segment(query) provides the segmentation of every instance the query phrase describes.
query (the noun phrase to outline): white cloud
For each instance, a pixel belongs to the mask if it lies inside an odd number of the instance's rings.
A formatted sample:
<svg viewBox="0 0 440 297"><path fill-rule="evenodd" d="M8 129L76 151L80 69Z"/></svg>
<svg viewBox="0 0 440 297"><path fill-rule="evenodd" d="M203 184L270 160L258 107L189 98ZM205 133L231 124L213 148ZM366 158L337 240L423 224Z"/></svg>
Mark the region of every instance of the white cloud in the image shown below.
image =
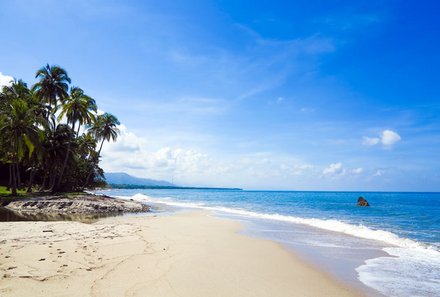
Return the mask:
<svg viewBox="0 0 440 297"><path fill-rule="evenodd" d="M10 83L13 79L13 77L5 75L0 72L0 88L4 86L9 85Z"/></svg>
<svg viewBox="0 0 440 297"><path fill-rule="evenodd" d="M340 162L336 162L338 163L333 163L329 165L322 170L322 175L324 176L331 177L348 176L348 174L351 174L355 176L358 175L362 174L364 171L364 169L360 167L351 169L347 168L344 168L343 164Z"/></svg>
<svg viewBox="0 0 440 297"><path fill-rule="evenodd" d="M264 151L260 152L225 154L211 151L205 148L197 148L182 144L173 145L155 137L143 137L132 131L122 124L119 128L121 132L117 142L104 143L101 166L107 172L126 172L135 176L169 181L179 185L196 186L220 186L260 189L316 189L316 182L320 178L320 186L327 189L343 184L349 180L354 183L364 177L366 170L362 167L345 167L342 162L335 162L323 167L308 163L294 156ZM372 171L370 178L382 176L385 172L381 169Z"/></svg>
<svg viewBox="0 0 440 297"><path fill-rule="evenodd" d="M359 168L352 169L351 173L352 172L354 174L359 174L363 173L364 169L363 171L363 168L359 167Z"/></svg>
<svg viewBox="0 0 440 297"><path fill-rule="evenodd" d="M180 146L161 145L146 138L138 136L122 124L119 128L121 133L116 142L105 143L102 152L102 159L101 166L107 172L126 172L135 176L172 181L177 184L184 185L207 186L224 186L258 188L266 188L287 183L296 183L309 177L316 173L313 165L307 164L292 156L276 154L268 152L261 152L227 155L211 154L203 150L196 149Z"/></svg>
<svg viewBox="0 0 440 297"><path fill-rule="evenodd" d="M382 133L381 137L381 141L384 146L388 146L388 147L392 146L396 143L400 141L401 139L400 135L393 131L389 130L384 130Z"/></svg>
<svg viewBox="0 0 440 297"><path fill-rule="evenodd" d="M379 136L380 137L370 137L364 136L363 139L362 144L366 146L373 146L378 144L382 144L385 148L389 148L394 147L392 146L401 140L401 139L400 135L396 132L391 130L383 130Z"/></svg>
<svg viewBox="0 0 440 297"><path fill-rule="evenodd" d="M331 164L322 171L322 175L323 174L327 176L336 175L344 175L346 171L343 167L341 162L337 162L339 163L333 163Z"/></svg>
<svg viewBox="0 0 440 297"><path fill-rule="evenodd" d="M363 139L362 144L366 146L372 146L377 144L381 142L380 138L372 137L368 137L364 136Z"/></svg>

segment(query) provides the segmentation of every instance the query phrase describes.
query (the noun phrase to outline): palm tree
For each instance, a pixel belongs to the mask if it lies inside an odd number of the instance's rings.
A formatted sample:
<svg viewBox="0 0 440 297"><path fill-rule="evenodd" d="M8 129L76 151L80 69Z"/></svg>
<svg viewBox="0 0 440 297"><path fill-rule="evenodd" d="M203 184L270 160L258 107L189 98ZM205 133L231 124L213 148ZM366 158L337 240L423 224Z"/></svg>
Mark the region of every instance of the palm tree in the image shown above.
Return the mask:
<svg viewBox="0 0 440 297"><path fill-rule="evenodd" d="M45 140L43 144L42 153L44 157L43 167L45 167L44 175L43 188L45 188L53 191L55 189L57 178L60 174L61 169L61 165L66 155L66 149L67 145L73 141L74 133L69 126L65 124L59 124L58 126L53 116L46 130ZM46 188L46 181L48 181L48 185Z"/></svg>
<svg viewBox="0 0 440 297"><path fill-rule="evenodd" d="M45 113L41 108L40 104L35 98L33 92L28 88L26 83L21 80L13 79L10 85L3 87L0 96L2 106L1 110L5 113L11 112L12 105L11 104L17 100L21 100L25 101L28 107L30 113L34 113L36 121L38 119L37 125L41 125L44 124L42 115ZM30 187L27 189L31 190L30 189L35 172L36 161L34 157L33 160L29 160L28 164L30 167L26 171L30 171ZM20 176L16 165L13 165L12 161L8 161L10 162L10 180L9 185L12 185L12 172L13 166L15 166L17 184L20 184ZM9 159L12 160L14 154L9 153L9 157L3 158L7 160ZM35 151L39 151L40 146L34 144ZM6 141L6 147L10 144Z"/></svg>
<svg viewBox="0 0 440 297"><path fill-rule="evenodd" d="M10 108L12 101L19 99L26 101L29 108L34 112L35 116L41 120L44 119L49 120L50 106L41 102L34 91L29 89L26 83L21 80L13 79L10 86L3 86L2 90L0 93L1 109L6 110Z"/></svg>
<svg viewBox="0 0 440 297"><path fill-rule="evenodd" d="M76 123L78 123L77 136L79 133L80 127L84 124L90 125L95 119L95 114L97 111L97 106L95 100L89 96L87 96L81 88L77 87L72 87L70 91L70 96L64 100L61 113L58 117L59 122L65 115L68 123L72 125L72 130L76 131L75 130Z"/></svg>
<svg viewBox="0 0 440 297"><path fill-rule="evenodd" d="M93 161L96 164L99 160L100 155L104 142L105 141L116 141L117 137L119 133L119 129L117 127L120 123L118 119L113 115L109 113L105 113L98 116L94 124L90 127L89 132L94 136L97 141L101 141L100 147ZM89 181L91 175L93 171L93 167L87 177L85 185L87 185Z"/></svg>
<svg viewBox="0 0 440 297"><path fill-rule="evenodd" d="M40 79L32 88L40 99L52 106L56 108L58 101L64 101L68 96L68 90L71 80L65 70L59 66L46 64L47 65L39 69L36 73L35 79L36 78Z"/></svg>
<svg viewBox="0 0 440 297"><path fill-rule="evenodd" d="M82 89L78 87L72 87L70 96L64 100L61 113L58 118L59 122L64 116L66 116L68 124L72 124L72 131L75 131L75 126L78 121L78 129L77 134L79 134L79 130L82 124L91 124L95 117L94 113L98 110L94 99L86 95ZM63 164L60 173L60 175L58 179L57 188L60 186L69 157L71 148L71 142L69 142L67 146L67 150Z"/></svg>
<svg viewBox="0 0 440 297"><path fill-rule="evenodd" d="M38 142L40 134L40 131L38 127L39 120L34 114L25 101L21 99L16 99L11 102L9 110L3 111L2 114L2 120L0 123L0 134L6 139L5 143L9 146L10 157L9 157L12 186L12 194L17 195L17 188L20 184L19 165L25 156L27 151L30 158L33 153L35 146Z"/></svg>
<svg viewBox="0 0 440 297"><path fill-rule="evenodd" d="M28 103L31 99L32 95L31 91L28 88L26 83L21 80L17 80L16 79L12 80L10 85L6 86L3 86L0 95L0 102L1 110L5 110L9 108L12 101L16 99L20 99L24 100Z"/></svg>
<svg viewBox="0 0 440 297"><path fill-rule="evenodd" d="M102 170L98 165L104 142L109 141L116 141L119 131L117 127L120 123L116 117L107 113L96 117L97 109L95 100L85 94L83 90L77 87L69 88L71 81L65 70L59 66L47 64L36 72L37 83L30 90L22 80L13 80L10 85L0 88L0 164L9 164L10 187L13 188L13 194L17 193L17 187L22 185L20 174L24 170L30 174L25 174L29 192L34 183L44 189L59 190L62 186L64 190L79 189L87 176L85 186L93 179L103 174ZM66 119L67 123L60 124L61 119ZM87 131L80 136L81 129ZM57 122L55 114L59 114ZM0 170L5 170L0 166Z"/></svg>
<svg viewBox="0 0 440 297"><path fill-rule="evenodd" d="M86 160L91 159L93 159L94 154L96 154L96 140L91 133L86 133L88 134L84 134L78 138L78 153L80 157L81 158Z"/></svg>
<svg viewBox="0 0 440 297"><path fill-rule="evenodd" d="M90 126L89 132L94 136L97 141L102 140L100 147L98 151L98 156L99 156L103 146L104 140L111 141L109 140L116 141L117 137L119 133L119 129L117 127L120 123L116 116L109 113L105 113L98 116L95 122L91 128Z"/></svg>

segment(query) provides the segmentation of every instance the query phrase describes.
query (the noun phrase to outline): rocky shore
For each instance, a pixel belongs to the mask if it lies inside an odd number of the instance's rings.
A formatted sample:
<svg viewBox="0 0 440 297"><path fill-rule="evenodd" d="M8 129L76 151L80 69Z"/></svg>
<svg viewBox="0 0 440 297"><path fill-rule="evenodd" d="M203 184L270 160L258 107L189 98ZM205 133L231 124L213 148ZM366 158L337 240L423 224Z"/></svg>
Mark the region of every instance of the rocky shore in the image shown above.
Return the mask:
<svg viewBox="0 0 440 297"><path fill-rule="evenodd" d="M113 198L108 196L90 194L86 193L75 193L73 194L65 194L42 196L26 198L16 199L12 201L2 201L2 206L8 210L22 214L42 214L77 215L106 215L126 213L134 213L147 212L151 209L148 206L136 201Z"/></svg>

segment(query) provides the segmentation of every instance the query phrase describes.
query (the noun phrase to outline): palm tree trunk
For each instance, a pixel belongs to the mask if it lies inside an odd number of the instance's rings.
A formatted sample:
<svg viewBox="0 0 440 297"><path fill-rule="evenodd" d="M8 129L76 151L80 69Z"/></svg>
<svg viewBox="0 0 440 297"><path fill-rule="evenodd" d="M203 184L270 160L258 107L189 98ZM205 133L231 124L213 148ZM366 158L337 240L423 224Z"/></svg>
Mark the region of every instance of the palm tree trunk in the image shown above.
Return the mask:
<svg viewBox="0 0 440 297"><path fill-rule="evenodd" d="M27 194L28 193L32 192L32 188L35 175L36 170L34 169L36 168L32 168L31 171L30 175L29 182L27 190Z"/></svg>
<svg viewBox="0 0 440 297"><path fill-rule="evenodd" d="M83 184L83 188L85 188L89 182L89 180L94 169L94 163L93 166L91 170L90 170L86 179L86 181L84 185ZM103 139L101 143L100 148L99 148L97 156L98 160L99 160L100 155L105 139Z"/></svg>
<svg viewBox="0 0 440 297"><path fill-rule="evenodd" d="M54 169L53 167L49 177L49 185L48 190L52 192L56 189L55 188L57 173L55 167Z"/></svg>
<svg viewBox="0 0 440 297"><path fill-rule="evenodd" d="M59 189L61 184L62 179L64 174L65 169L67 165L68 160L70 153L71 144L71 140L69 140L69 141L66 154L60 174L58 181L56 184L56 188ZM75 126L76 122L74 121L72 124L72 131L75 131ZM75 137L74 135L73 137Z"/></svg>
<svg viewBox="0 0 440 297"><path fill-rule="evenodd" d="M61 184L65 169L67 165L68 160L70 153L71 142L69 141L65 158L63 164L58 180L56 184L56 188L59 189Z"/></svg>
<svg viewBox="0 0 440 297"><path fill-rule="evenodd" d="M16 170L16 163L13 163L12 166L12 195L15 196L17 195L17 187Z"/></svg>
<svg viewBox="0 0 440 297"><path fill-rule="evenodd" d="M42 184L41 185L40 190L45 190L46 188L47 177L48 177L46 173L43 178Z"/></svg>
<svg viewBox="0 0 440 297"><path fill-rule="evenodd" d="M100 156L100 155L103 145L103 144L105 140L104 138L101 143L100 147L98 151L98 160Z"/></svg>
<svg viewBox="0 0 440 297"><path fill-rule="evenodd" d="M12 168L13 164L11 163L9 163L9 181L7 189L9 191L11 189L12 185Z"/></svg>
<svg viewBox="0 0 440 297"><path fill-rule="evenodd" d="M77 133L77 138L79 135L79 133L81 125L79 124L78 123L78 127L76 135Z"/></svg>
<svg viewBox="0 0 440 297"><path fill-rule="evenodd" d="M17 188L20 188L21 186L21 179L19 166L18 161L15 166L16 166L16 172L17 184Z"/></svg>

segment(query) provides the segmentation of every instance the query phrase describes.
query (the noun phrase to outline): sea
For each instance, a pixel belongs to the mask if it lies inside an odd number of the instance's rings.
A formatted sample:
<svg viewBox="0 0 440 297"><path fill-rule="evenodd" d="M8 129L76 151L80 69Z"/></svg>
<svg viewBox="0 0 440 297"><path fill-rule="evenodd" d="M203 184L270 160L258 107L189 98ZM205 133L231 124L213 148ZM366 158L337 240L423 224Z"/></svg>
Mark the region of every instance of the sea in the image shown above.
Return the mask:
<svg viewBox="0 0 440 297"><path fill-rule="evenodd" d="M186 189L107 189L96 192L115 197L138 200L153 206L158 214L184 210L199 209L211 211L214 215L240 221L244 227L242 232L247 235L272 240L295 252L299 257L323 270L342 282L361 290L368 296L440 296L440 193L364 192L269 191ZM370 207L358 207L356 203L359 195L368 200Z"/></svg>

